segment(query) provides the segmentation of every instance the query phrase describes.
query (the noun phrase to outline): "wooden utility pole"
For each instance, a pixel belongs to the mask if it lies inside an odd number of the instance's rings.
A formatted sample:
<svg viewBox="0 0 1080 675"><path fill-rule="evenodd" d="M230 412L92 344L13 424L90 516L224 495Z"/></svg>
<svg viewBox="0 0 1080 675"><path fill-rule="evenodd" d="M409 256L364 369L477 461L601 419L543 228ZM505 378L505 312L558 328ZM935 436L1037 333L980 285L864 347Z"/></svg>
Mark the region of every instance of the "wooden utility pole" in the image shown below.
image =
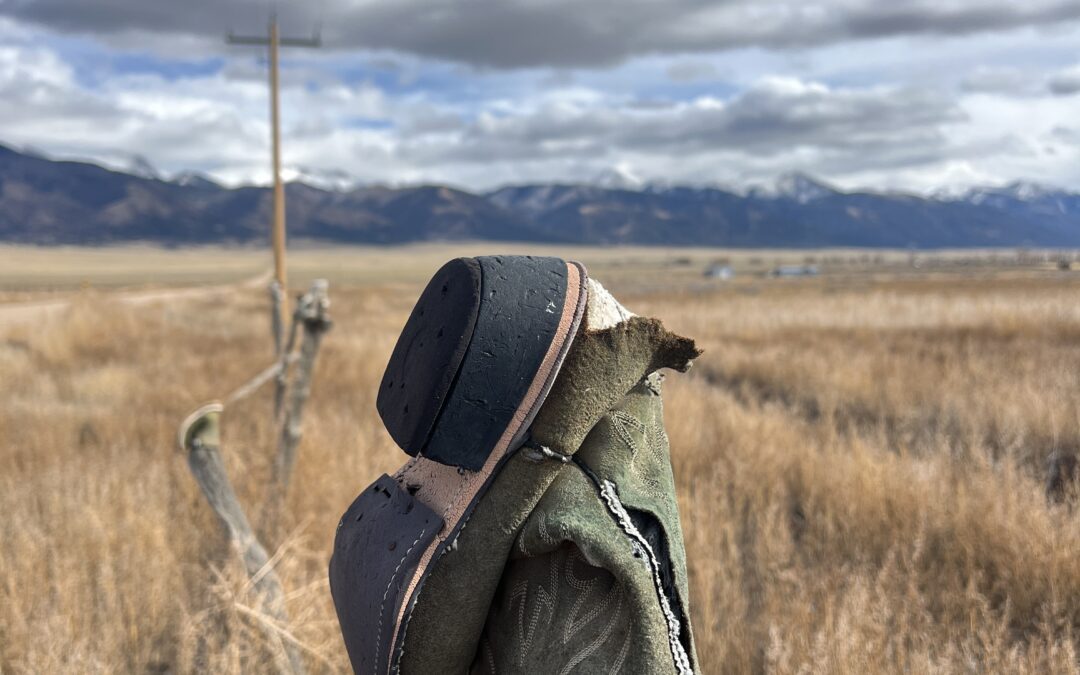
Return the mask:
<svg viewBox="0 0 1080 675"><path fill-rule="evenodd" d="M226 38L228 44L268 47L270 71L269 75L272 148L273 200L272 242L273 246L275 279L282 294L286 290L285 244L286 240L285 219L285 198L281 175L279 82L279 47L296 47L315 48L321 46L321 39L317 32L310 38L280 38L277 15L272 13L267 37L259 36L239 36L229 32ZM279 352L281 347L280 333L277 338ZM284 316L284 307L279 312Z"/></svg>
<svg viewBox="0 0 1080 675"><path fill-rule="evenodd" d="M281 177L280 126L279 65L279 30L276 16L271 18L269 43L271 120L272 132L273 211L272 243L274 252L275 278L283 289L287 288L285 264L285 231L284 190Z"/></svg>

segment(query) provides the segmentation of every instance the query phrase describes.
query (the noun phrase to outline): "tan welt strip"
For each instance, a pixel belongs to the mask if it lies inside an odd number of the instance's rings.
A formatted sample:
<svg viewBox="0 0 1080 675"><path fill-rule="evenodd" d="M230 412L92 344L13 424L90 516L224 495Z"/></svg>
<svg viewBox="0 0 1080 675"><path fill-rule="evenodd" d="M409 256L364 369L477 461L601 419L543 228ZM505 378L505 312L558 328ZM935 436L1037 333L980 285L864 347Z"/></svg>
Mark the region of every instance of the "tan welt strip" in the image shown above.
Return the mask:
<svg viewBox="0 0 1080 675"><path fill-rule="evenodd" d="M507 452L509 444L531 415L538 399L550 385L556 368L564 355L562 347L571 336L584 287L581 269L573 263L568 263L567 292L559 324L543 360L524 398L480 471L460 474L456 467L444 465L419 456L408 462L394 477L403 484L418 484L423 486L424 503L443 516L444 526L438 535L426 548L409 582L396 621L389 662L392 668L394 654L399 640L401 623L419 583L436 552L463 517L467 508Z"/></svg>

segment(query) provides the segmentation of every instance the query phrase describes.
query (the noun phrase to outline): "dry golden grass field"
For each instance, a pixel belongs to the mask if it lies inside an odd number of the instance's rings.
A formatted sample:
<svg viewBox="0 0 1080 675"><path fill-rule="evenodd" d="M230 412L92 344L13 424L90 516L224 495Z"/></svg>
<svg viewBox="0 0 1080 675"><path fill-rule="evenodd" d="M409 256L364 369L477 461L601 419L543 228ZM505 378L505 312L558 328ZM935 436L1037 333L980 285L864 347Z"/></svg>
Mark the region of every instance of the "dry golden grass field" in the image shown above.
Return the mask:
<svg viewBox="0 0 1080 675"><path fill-rule="evenodd" d="M1062 272L1033 255L1021 263L990 253L929 257L913 268L906 253L571 250L634 311L662 318L669 328L698 339L706 351L689 374L666 380L666 417L690 562L692 614L705 673L1080 673L1080 509L1047 506L1042 487L1046 455L1080 448L1080 272ZM236 282L259 274L267 265L262 251L58 250L0 248L0 301L62 300L48 310L0 317L0 673L246 673L267 671L272 659L249 586L175 444L176 425L195 405L223 395L271 362L266 296L257 287L128 303L117 287ZM302 645L310 672L347 672L348 666L329 595L326 568L337 519L359 490L403 460L374 413L376 383L413 300L439 261L492 247L302 250L291 258L295 291L313 276L330 276L334 327L323 345L288 504L284 535L272 542L291 617L288 637ZM268 389L227 409L223 424L226 464L249 513L258 514L272 463L271 393ZM778 261L810 258L823 269L820 278L772 279L762 274ZM739 274L728 283L703 279L704 264L726 257Z"/></svg>

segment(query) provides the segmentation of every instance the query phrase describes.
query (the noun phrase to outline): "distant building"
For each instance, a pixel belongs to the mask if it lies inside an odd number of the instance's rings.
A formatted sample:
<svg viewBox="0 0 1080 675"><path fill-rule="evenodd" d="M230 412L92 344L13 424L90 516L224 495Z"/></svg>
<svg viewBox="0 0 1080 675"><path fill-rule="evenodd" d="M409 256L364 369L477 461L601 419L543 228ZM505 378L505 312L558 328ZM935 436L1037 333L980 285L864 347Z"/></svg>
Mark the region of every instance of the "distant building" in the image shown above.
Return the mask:
<svg viewBox="0 0 1080 675"><path fill-rule="evenodd" d="M819 268L815 265L785 265L774 268L771 272L771 276L776 277L811 277L820 275Z"/></svg>
<svg viewBox="0 0 1080 675"><path fill-rule="evenodd" d="M734 278L735 274L733 269L727 265L711 265L704 272L704 276L708 278L722 280L726 281Z"/></svg>

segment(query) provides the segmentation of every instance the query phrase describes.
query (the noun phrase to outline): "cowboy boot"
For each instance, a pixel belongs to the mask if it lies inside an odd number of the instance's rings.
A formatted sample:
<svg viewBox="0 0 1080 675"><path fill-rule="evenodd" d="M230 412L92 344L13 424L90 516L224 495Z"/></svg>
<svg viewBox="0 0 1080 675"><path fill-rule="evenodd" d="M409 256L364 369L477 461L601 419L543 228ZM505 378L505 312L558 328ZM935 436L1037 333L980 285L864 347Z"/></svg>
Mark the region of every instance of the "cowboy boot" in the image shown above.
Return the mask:
<svg viewBox="0 0 1080 675"><path fill-rule="evenodd" d="M641 672L692 672L695 662L686 606L685 564L659 403L659 367L685 370L698 352L691 341L670 334L656 321L631 316L596 283L586 285L582 267L566 264L566 283L554 283L537 299L537 288L563 274L551 259L503 259L496 266L484 259L460 268L457 281L471 279L480 309L451 327L487 353L492 346L519 350L517 388L537 396L485 398L462 396L460 386L471 379L479 396L503 386L498 359L471 375L460 346L426 362L438 366L432 397L409 410L452 409L455 399L485 409L485 416L471 415L477 428L453 430L456 413L409 427L383 412L397 441L418 456L392 478L385 476L362 494L342 519L331 565L331 585L353 667L358 672L464 672L492 667L502 670L612 667L632 664ZM393 365L400 348L430 339L431 329L407 325L383 382L384 389L410 366ZM515 331L509 311L482 305L502 291L522 307L543 310L525 318L524 331ZM532 291L504 292L507 279L528 279L536 260L556 275L533 277ZM425 292L453 293L442 270ZM472 439L472 445L430 447L437 438ZM422 298L409 321L416 324L433 310ZM534 342L546 356L521 369ZM499 333L478 318L486 313L504 321ZM586 297L588 306L585 331L577 331ZM405 411L401 399L388 400L387 408ZM492 419L492 408L511 421ZM614 616L596 609L618 606Z"/></svg>

